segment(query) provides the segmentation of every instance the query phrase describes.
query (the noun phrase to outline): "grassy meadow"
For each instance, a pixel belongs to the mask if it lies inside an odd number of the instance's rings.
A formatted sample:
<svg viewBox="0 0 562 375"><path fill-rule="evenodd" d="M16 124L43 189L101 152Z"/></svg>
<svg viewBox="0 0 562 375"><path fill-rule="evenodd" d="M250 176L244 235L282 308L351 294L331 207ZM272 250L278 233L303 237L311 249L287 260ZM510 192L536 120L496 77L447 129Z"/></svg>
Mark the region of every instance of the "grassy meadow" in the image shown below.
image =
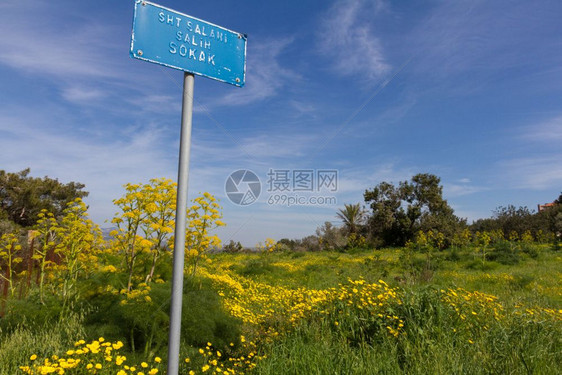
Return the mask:
<svg viewBox="0 0 562 375"><path fill-rule="evenodd" d="M562 362L562 252L551 245L535 243L524 252L514 247L490 249L486 258L473 247L421 252L408 248L374 250L364 249L345 252L309 252L271 251L209 254L198 266L194 274L186 272L182 321L181 374L466 374L556 374ZM133 279L136 288L126 291L127 275L116 271L119 267L118 259L110 252L98 254L99 269L76 282L81 298L65 302L55 288L48 289L41 302L37 290L20 299L3 300L3 316L0 320L0 374L165 374L171 267L171 257L164 254L155 271L154 282L148 283Z"/></svg>

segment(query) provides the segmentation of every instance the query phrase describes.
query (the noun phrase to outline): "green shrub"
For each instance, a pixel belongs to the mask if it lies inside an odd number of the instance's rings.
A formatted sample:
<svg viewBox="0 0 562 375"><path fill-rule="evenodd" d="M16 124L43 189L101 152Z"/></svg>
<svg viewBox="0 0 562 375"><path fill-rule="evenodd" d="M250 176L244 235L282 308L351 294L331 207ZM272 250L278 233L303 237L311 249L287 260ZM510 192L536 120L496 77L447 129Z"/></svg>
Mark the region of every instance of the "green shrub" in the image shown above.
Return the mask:
<svg viewBox="0 0 562 375"><path fill-rule="evenodd" d="M228 312L224 310L220 297L212 288L210 280L194 278L186 280L184 286L184 295L182 309L182 341L186 344L198 347L205 347L207 342L211 342L215 348L227 348L231 342L234 343L239 341L241 329L241 321L231 316Z"/></svg>
<svg viewBox="0 0 562 375"><path fill-rule="evenodd" d="M157 352L166 351L169 328L169 315L171 287L169 283L157 284L152 282L149 293L126 299L121 295L109 294L105 293L89 300L94 312L88 315L86 322L86 329L92 333L104 334L109 340L119 338L125 342L132 351L139 351L149 356ZM187 345L199 346L205 346L207 342L211 342L217 347L227 347L230 342L235 342L240 332L240 322L231 316L223 309L219 295L213 290L209 280L202 278L187 278L184 283L184 291L182 309L182 342Z"/></svg>
<svg viewBox="0 0 562 375"><path fill-rule="evenodd" d="M487 255L487 260L495 261L501 264L508 265L514 265L519 263L521 259L520 256L520 252L518 246L511 242L502 240L497 242L494 247Z"/></svg>
<svg viewBox="0 0 562 375"><path fill-rule="evenodd" d="M246 277L251 276L266 274L273 272L275 268L271 263L272 262L270 258L265 256L261 256L257 258L252 258L245 262L245 263L242 267L238 268L237 272L238 274Z"/></svg>
<svg viewBox="0 0 562 375"><path fill-rule="evenodd" d="M526 254L530 257L534 259L536 259L539 257L539 253L536 246L534 244L530 243L525 243L525 242L521 244L521 251Z"/></svg>

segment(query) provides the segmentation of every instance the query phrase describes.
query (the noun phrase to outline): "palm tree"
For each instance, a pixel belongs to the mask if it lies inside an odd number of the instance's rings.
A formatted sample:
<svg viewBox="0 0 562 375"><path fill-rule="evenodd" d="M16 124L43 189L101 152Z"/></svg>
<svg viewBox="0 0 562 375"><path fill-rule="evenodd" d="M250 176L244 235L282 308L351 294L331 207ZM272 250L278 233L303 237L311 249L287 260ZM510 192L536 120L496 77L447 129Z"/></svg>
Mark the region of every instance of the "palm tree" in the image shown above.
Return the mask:
<svg viewBox="0 0 562 375"><path fill-rule="evenodd" d="M343 209L338 209L337 215L343 222L348 232L348 234L357 233L358 229L360 225L364 224L366 216L366 211L362 209L359 203L355 204L345 204Z"/></svg>

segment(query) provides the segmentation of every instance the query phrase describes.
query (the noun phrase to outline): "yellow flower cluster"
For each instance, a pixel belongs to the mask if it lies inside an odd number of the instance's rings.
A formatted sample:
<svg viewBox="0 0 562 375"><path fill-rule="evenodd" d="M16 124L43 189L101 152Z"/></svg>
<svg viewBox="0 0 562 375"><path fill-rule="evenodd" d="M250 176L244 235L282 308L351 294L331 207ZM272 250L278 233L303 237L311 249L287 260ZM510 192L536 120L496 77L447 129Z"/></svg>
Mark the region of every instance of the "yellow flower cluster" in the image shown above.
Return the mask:
<svg viewBox="0 0 562 375"><path fill-rule="evenodd" d="M442 298L448 305L452 307L461 319L467 321L469 326L477 323L486 330L487 328L487 319L492 318L499 321L501 319L511 314L523 317L530 321L540 321L545 319L549 319L557 321L562 321L562 309L538 307L529 307L522 304L515 305L513 310L505 308L498 300L496 296L491 295L476 291L470 292L461 288L454 289L440 290L443 294Z"/></svg>
<svg viewBox="0 0 562 375"><path fill-rule="evenodd" d="M89 374L94 374L102 372L120 375L155 375L159 373L159 364L161 360L158 356L154 360L154 367L143 361L139 366L128 366L126 357L118 354L119 349L123 348L123 344L120 340L114 343L107 342L101 337L97 340L87 343L83 340L76 342L73 349L68 350L62 358L56 355L38 361L38 356L35 354L30 357L31 365L19 367L23 372L30 375L36 375L55 374L59 375L67 373L68 370L75 369L84 371Z"/></svg>
<svg viewBox="0 0 562 375"><path fill-rule="evenodd" d="M322 303L327 301L329 297L329 291L310 290L305 288L290 289L258 282L242 277L235 278L225 274L220 276L208 275L217 286L224 297L224 304L233 316L240 318L246 323L259 325L271 321L279 321L279 317L285 317L288 322L294 323L311 311L318 309Z"/></svg>
<svg viewBox="0 0 562 375"><path fill-rule="evenodd" d="M499 320L505 315L504 308L495 296L476 291L472 292L460 288L452 289L450 288L446 290L441 290L442 296L442 300L452 308L453 308L461 320L466 321L467 326L471 328L483 327L484 329L488 328L488 322L490 318Z"/></svg>
<svg viewBox="0 0 562 375"><path fill-rule="evenodd" d="M220 291L225 306L233 316L241 319L244 323L261 326L265 330L269 332L268 337L277 335L278 329L287 329L314 315L330 316L337 319L343 314L347 314L350 308L363 313L369 315L371 320L377 320L393 336L398 336L404 325L404 321L394 314L389 313L389 306L402 304L396 288L391 288L382 280L377 283L368 283L364 280L350 280L345 284L341 284L336 288L321 290L302 288L292 289L280 286L274 286L239 276L235 276L225 273L218 275L211 274L205 271L205 276L209 277Z"/></svg>
<svg viewBox="0 0 562 375"><path fill-rule="evenodd" d="M251 371L258 364L256 363L266 357L258 355L255 342L247 341L245 337L241 335L240 340L242 351L246 354L235 357L226 357L225 353L213 347L212 343L208 342L205 348L200 348L198 353L203 359L203 365L195 367L189 357L184 360L189 375L202 374L222 374L227 375L242 374L247 371ZM235 343L231 343L230 346L233 347Z"/></svg>
<svg viewBox="0 0 562 375"><path fill-rule="evenodd" d="M546 319L558 321L562 321L562 309L547 308L539 307L526 307L522 305L518 305L514 307L516 308L513 314L524 317L526 320L538 322Z"/></svg>
<svg viewBox="0 0 562 375"><path fill-rule="evenodd" d="M280 248L276 241L275 240L271 238L267 238L264 244L261 243L261 242L256 245L256 250L260 252L264 252L268 253L269 252L273 252L279 249Z"/></svg>
<svg viewBox="0 0 562 375"><path fill-rule="evenodd" d="M397 316L393 313L394 307L402 304L401 296L397 288L390 288L383 280L379 280L378 283L368 283L363 279L357 280L348 280L347 285L340 284L338 289L335 290L337 299L337 303L335 303L336 313L342 316L350 315L349 309L354 310L351 315L361 317L366 316L363 319L370 321L386 329L391 336L398 337L404 327L404 320Z"/></svg>
<svg viewBox="0 0 562 375"><path fill-rule="evenodd" d="M151 297L149 295L151 288L149 285L143 282L138 284L136 288L129 291L126 289L121 289L120 294L126 297L120 301L120 304L123 305L133 301L142 301L148 303L152 303Z"/></svg>

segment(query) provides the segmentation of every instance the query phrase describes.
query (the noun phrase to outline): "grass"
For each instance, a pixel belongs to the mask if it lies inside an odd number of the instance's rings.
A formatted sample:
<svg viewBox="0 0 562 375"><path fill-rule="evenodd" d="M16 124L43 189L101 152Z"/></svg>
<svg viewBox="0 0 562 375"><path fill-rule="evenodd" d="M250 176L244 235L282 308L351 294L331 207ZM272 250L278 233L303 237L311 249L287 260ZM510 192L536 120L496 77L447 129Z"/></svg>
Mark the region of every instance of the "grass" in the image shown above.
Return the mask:
<svg viewBox="0 0 562 375"><path fill-rule="evenodd" d="M189 357L189 362L182 362L182 373L210 373L229 368L239 373L276 374L425 374L429 372L437 374L554 374L562 361L562 254L546 246L537 246L531 251L517 253L517 262L512 262L513 256L484 261L472 248L426 254L409 254L403 249L365 250L350 254L335 252L308 253L214 254L195 279L187 279L184 291L182 358ZM123 303L123 296L104 292L96 286L82 304L81 313L68 315L64 320L53 319L57 308L37 308L33 301L20 301L17 313L0 319L0 374L18 374L18 366L29 365L29 357L34 353L41 358L64 354L79 339L93 340L100 336L125 342L123 353L138 363L166 356L168 293L170 286L168 276L162 284L155 284L140 295ZM111 374L102 369L97 374Z"/></svg>
<svg viewBox="0 0 562 375"><path fill-rule="evenodd" d="M74 342L84 337L85 333L83 323L83 318L75 315L67 317L64 321L59 321L53 324L48 323L38 327L26 328L25 322L9 329L0 329L0 374L16 374L20 373L19 366L28 363L30 356L35 354L39 357L49 357L54 353L64 353L68 348L73 347Z"/></svg>

